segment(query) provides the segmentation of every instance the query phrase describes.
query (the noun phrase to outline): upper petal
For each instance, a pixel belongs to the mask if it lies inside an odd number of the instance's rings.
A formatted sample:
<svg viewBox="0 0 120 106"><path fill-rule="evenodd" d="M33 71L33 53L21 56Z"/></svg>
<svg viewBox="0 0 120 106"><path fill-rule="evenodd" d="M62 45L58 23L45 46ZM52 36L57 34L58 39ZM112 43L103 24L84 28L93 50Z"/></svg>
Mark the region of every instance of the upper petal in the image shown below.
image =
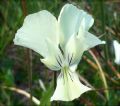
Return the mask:
<svg viewBox="0 0 120 106"><path fill-rule="evenodd" d="M92 25L94 21L91 15L88 14L84 11L79 9L71 4L67 4L64 6L63 7L58 18L58 21L60 29L59 34L60 32L60 37L59 35L60 39L61 45L64 46L68 40L73 34L77 34L77 33L79 30L80 25L84 25L85 29L88 30ZM84 20L85 20L85 22L81 22Z"/></svg>
<svg viewBox="0 0 120 106"><path fill-rule="evenodd" d="M69 71L69 69L67 73L66 71L66 75L63 76L62 74L59 75L57 81L57 86L53 95L51 98L51 101L55 100L66 101L71 101L77 98L85 92L91 90L91 88L89 88L81 83L79 80L77 73L75 72L68 73Z"/></svg>
<svg viewBox="0 0 120 106"><path fill-rule="evenodd" d="M91 26L93 25L94 21L93 17L87 13L85 12L84 11L84 15L80 24L80 28L81 26L84 30L88 31Z"/></svg>
<svg viewBox="0 0 120 106"><path fill-rule="evenodd" d="M114 40L113 43L115 54L115 62L116 64L120 64L120 43L119 45L118 41Z"/></svg>
<svg viewBox="0 0 120 106"><path fill-rule="evenodd" d="M58 32L57 34L58 27L56 18L50 13L48 11L44 10L39 12L38 12L27 16L24 21L23 25L17 32L15 36L14 42L16 45L20 45L26 47L27 47L37 52L43 56L44 56L48 55L48 51L47 46L45 40L46 38L51 40L54 41L55 44L58 44L58 36L57 38Z"/></svg>

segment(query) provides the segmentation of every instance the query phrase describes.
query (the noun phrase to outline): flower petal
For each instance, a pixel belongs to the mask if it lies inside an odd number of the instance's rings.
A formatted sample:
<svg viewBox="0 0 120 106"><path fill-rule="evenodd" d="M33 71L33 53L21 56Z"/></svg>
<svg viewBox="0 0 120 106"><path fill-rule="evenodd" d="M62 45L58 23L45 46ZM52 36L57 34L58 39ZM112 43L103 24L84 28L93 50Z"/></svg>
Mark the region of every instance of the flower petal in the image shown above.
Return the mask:
<svg viewBox="0 0 120 106"><path fill-rule="evenodd" d="M84 30L83 27L80 27L78 35L76 37L75 35L71 36L71 37L68 42L65 48L65 54L66 58L68 61L69 65L78 64L82 56L82 55L84 52L85 51L95 46L100 44L104 44L104 42L103 42L92 34Z"/></svg>
<svg viewBox="0 0 120 106"><path fill-rule="evenodd" d="M76 72L74 72L68 73L67 71L66 76L63 77L62 72L58 77L57 82L57 86L53 95L51 98L51 101L55 100L66 101L71 101L77 98L83 94L85 92L91 90L91 88L89 88L81 83L79 80L78 76Z"/></svg>
<svg viewBox="0 0 120 106"><path fill-rule="evenodd" d="M80 37L76 36L73 35L69 40L67 44L66 43L65 52L65 56L67 60L65 61L68 61L69 66L76 64L78 64L81 58L84 51L85 51L84 40L83 38L78 38Z"/></svg>
<svg viewBox="0 0 120 106"><path fill-rule="evenodd" d="M39 53L40 54L44 57L44 56L48 55L48 51L47 46L45 40L47 38L52 40L56 44L58 44L58 36L57 38L58 32L57 34L58 27L56 18L50 13L48 11L44 10L30 15L29 15L25 18L23 26L18 30L15 36L14 42L16 45L20 45L26 47L27 47Z"/></svg>
<svg viewBox="0 0 120 106"><path fill-rule="evenodd" d="M80 26L83 27L84 30L88 31L91 26L93 25L94 21L93 17L85 12L84 13L84 17L82 19Z"/></svg>
<svg viewBox="0 0 120 106"><path fill-rule="evenodd" d="M116 64L120 64L120 44L115 40L114 39L113 43L115 54L115 62Z"/></svg>
<svg viewBox="0 0 120 106"><path fill-rule="evenodd" d="M63 60L63 56L59 48L59 46L54 44L54 42L50 41L52 40L46 39L46 42L49 53L44 59L41 59L41 63L42 61L49 69L54 70L60 70L60 69L62 65Z"/></svg>
<svg viewBox="0 0 120 106"><path fill-rule="evenodd" d="M71 36L74 34L78 34L77 33L79 30L80 25L84 25L85 29L88 30L92 25L94 21L92 17L88 14L82 10L79 9L71 4L67 4L64 6L63 7L58 18L58 21L60 29L59 34L60 32L60 42L62 46L63 47ZM85 20L85 22L81 22L84 20Z"/></svg>
<svg viewBox="0 0 120 106"><path fill-rule="evenodd" d="M100 44L105 44L105 42L100 40L99 38L92 34L88 32L85 32L84 39L85 37L85 43L84 41L85 45L86 50L87 50L96 46Z"/></svg>

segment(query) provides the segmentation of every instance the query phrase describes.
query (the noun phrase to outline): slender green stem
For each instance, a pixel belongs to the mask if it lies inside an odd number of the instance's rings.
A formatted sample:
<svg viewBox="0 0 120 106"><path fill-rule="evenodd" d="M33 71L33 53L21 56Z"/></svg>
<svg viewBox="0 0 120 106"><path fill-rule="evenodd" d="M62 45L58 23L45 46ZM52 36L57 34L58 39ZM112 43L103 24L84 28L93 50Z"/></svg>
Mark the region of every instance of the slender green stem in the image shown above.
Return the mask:
<svg viewBox="0 0 120 106"><path fill-rule="evenodd" d="M28 58L27 56L28 60L27 58L28 62L28 77L29 81L28 84L29 82L30 94L30 106L32 106L32 51L28 49L27 50L27 54Z"/></svg>
<svg viewBox="0 0 120 106"><path fill-rule="evenodd" d="M57 72L54 72L54 89L55 91L57 80Z"/></svg>
<svg viewBox="0 0 120 106"><path fill-rule="evenodd" d="M27 65L28 65L27 67L28 71L28 76L29 82L28 82L30 90L30 99L29 106L32 106L32 51L29 49L27 49L26 52ZM21 0L22 7L24 18L27 14L26 1L27 0Z"/></svg>

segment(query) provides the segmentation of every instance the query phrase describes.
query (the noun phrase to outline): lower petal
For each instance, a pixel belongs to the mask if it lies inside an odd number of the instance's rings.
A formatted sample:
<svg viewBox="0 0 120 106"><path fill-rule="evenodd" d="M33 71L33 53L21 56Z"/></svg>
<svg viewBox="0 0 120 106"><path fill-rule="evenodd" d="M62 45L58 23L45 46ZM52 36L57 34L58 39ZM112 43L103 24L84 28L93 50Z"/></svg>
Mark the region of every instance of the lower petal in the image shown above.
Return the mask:
<svg viewBox="0 0 120 106"><path fill-rule="evenodd" d="M91 88L89 88L81 83L79 80L79 78L76 72L73 72L67 71L66 74L63 75L62 72L58 77L57 82L57 86L53 95L51 98L51 101L55 100L66 101L71 101L79 97L85 92L91 90Z"/></svg>

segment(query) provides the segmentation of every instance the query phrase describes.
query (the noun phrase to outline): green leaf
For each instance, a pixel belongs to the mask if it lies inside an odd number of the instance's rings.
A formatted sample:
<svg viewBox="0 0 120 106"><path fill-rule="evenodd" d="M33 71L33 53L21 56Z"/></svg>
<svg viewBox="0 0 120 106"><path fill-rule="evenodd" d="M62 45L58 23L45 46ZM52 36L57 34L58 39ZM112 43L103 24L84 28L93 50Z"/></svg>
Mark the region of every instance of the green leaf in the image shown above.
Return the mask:
<svg viewBox="0 0 120 106"><path fill-rule="evenodd" d="M52 81L48 89L44 92L43 91L42 97L40 101L41 101L41 106L50 106L51 104L50 99L52 95L54 90L54 85Z"/></svg>

